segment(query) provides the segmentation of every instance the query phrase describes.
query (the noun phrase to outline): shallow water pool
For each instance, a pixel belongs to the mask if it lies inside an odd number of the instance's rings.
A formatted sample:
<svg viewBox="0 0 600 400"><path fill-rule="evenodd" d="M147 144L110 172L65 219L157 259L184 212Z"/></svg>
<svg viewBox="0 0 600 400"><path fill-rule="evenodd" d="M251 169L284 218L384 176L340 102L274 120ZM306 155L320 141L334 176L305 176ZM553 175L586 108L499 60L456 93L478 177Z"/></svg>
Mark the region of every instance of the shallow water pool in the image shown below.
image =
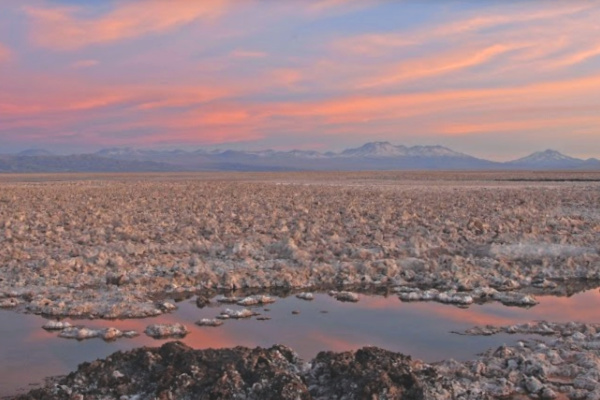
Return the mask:
<svg viewBox="0 0 600 400"><path fill-rule="evenodd" d="M362 295L358 303L342 303L325 294L316 294L314 301L304 301L294 297L278 298L276 302L265 307L253 307L263 315L271 317L269 321L260 321L255 318L240 320L228 320L220 327L199 327L193 323L202 318L213 318L226 308L240 309L237 305L215 304L201 309L197 308L193 298L178 303L179 309L170 314L145 319L108 321L98 320L68 320L73 323L95 328L112 326L122 330L133 329L142 334L138 337L108 343L98 339L79 341L57 338L58 332L47 332L40 328L46 321L41 316L19 314L9 311L0 311L0 333L2 340L0 351L0 396L14 395L42 384L45 377L65 374L75 369L79 363L105 357L117 350L126 350L142 346L157 346L169 340L155 340L142 333L146 326L152 323L170 323L179 322L185 324L192 332L181 341L195 348L213 348L243 346L269 346L278 343L292 347L303 359L310 359L323 350L343 351L373 345L400 352L431 362L449 358L466 360L487 349L519 340L523 336L502 334L488 337L460 336L451 331L462 331L475 325L504 325L535 320L546 320L558 322L577 321L592 323L600 322L597 310L600 305L600 292L596 289L567 297L539 296L540 304L530 309L503 306L497 302L463 308L431 302L403 303L395 296L386 297Z"/></svg>

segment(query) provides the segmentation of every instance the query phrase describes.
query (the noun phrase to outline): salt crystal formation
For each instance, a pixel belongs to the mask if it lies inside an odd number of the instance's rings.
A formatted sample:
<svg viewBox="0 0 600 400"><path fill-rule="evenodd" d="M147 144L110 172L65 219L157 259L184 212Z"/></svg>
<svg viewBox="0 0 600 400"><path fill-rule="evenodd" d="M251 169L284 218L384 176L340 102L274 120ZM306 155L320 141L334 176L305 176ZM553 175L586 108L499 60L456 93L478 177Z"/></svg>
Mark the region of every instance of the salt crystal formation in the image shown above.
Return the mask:
<svg viewBox="0 0 600 400"><path fill-rule="evenodd" d="M48 331L60 331L58 336L62 338L82 340L94 338L101 338L106 341L113 341L122 337L131 338L135 337L139 335L136 331L128 330L130 331L122 331L116 328L111 327L100 329L92 329L82 326L74 326L70 323L66 321L49 321L43 325L42 328Z"/></svg>
<svg viewBox="0 0 600 400"><path fill-rule="evenodd" d="M217 327L223 325L223 321L222 321L218 319L210 319L204 318L196 322L196 325L200 326Z"/></svg>
<svg viewBox="0 0 600 400"><path fill-rule="evenodd" d="M69 322L63 321L48 321L42 328L46 330L52 331L53 330L63 330L69 328L73 327L72 326Z"/></svg>
<svg viewBox="0 0 600 400"><path fill-rule="evenodd" d="M337 300L339 301L346 302L358 302L360 297L356 294L351 292L345 291L337 292L339 291L330 291L329 294Z"/></svg>
<svg viewBox="0 0 600 400"><path fill-rule="evenodd" d="M588 324L572 322L566 323L556 323L542 321L506 326L493 326L475 327L465 331L466 335L493 335L498 333L547 335L551 338L543 342L535 340L520 341L516 346L503 346L497 349L487 351L478 360L456 365L449 362L441 363L441 372L445 374L451 373L458 376L457 385L466 386L468 382L481 395L492 394L498 397L514 395L518 393L527 394L533 398L550 399L566 398L571 399L591 399L600 398L600 324Z"/></svg>
<svg viewBox="0 0 600 400"><path fill-rule="evenodd" d="M156 339L168 338L172 337L179 338L185 337L189 332L186 326L179 323L173 324L152 324L146 327L144 333L147 335Z"/></svg>
<svg viewBox="0 0 600 400"><path fill-rule="evenodd" d="M111 327L103 329L92 329L84 327L66 327L59 333L59 337L64 338L82 340L96 338L100 338L106 341L112 341L122 337L131 338L139 335L136 331L121 331L115 328Z"/></svg>
<svg viewBox="0 0 600 400"><path fill-rule="evenodd" d="M301 292L296 295L297 298L304 300L310 301L314 300L314 296L312 293L306 292Z"/></svg>
<svg viewBox="0 0 600 400"><path fill-rule="evenodd" d="M219 316L217 316L217 318L222 319L242 319L249 318L256 315L260 315L259 314L255 312L248 309L234 310L228 308L224 310L223 310Z"/></svg>
<svg viewBox="0 0 600 400"><path fill-rule="evenodd" d="M539 303L534 296L515 292L499 292L493 288L481 287L469 292L457 292L454 290L440 292L436 289L422 290L418 288L401 286L393 289L398 293L398 297L403 301L437 301L442 303L446 303L465 306L472 304L476 300L483 302L492 299L507 305L526 307L534 306Z"/></svg>
<svg viewBox="0 0 600 400"><path fill-rule="evenodd" d="M13 298L7 298L9 299L4 299L0 300L0 308L13 308L19 305L20 303L21 302L17 299Z"/></svg>
<svg viewBox="0 0 600 400"><path fill-rule="evenodd" d="M235 303L241 306L248 306L261 305L270 304L275 302L275 299L273 297L262 295L257 295L253 296L249 296L239 300Z"/></svg>
<svg viewBox="0 0 600 400"><path fill-rule="evenodd" d="M424 174L418 179L435 180L435 186L424 182L402 180L402 173L379 173L357 174L251 175L238 182L230 175L220 175L222 180L176 179L165 177L153 181L81 180L40 184L0 182L0 307L55 317L131 318L155 316L172 310L171 303L155 302L157 293L172 296L218 290L255 288L267 292L274 288L305 290L357 290L369 287L409 287L415 290L398 293L405 300L435 300L464 306L477 301L498 301L508 304L530 306L536 303L531 293L567 293L572 283L600 279L599 235L600 231L600 192L594 183L560 184L505 183L465 180L511 178L505 173L472 176L468 174ZM235 299L248 307L254 300ZM436 180L451 178L465 181Z"/></svg>

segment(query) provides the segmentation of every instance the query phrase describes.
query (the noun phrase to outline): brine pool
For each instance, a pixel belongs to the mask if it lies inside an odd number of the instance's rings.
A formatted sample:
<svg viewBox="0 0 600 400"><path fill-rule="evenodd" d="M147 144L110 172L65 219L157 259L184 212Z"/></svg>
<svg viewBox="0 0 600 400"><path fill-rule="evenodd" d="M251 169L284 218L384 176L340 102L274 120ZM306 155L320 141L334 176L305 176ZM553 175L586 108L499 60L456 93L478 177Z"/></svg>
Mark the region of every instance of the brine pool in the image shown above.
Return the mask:
<svg viewBox="0 0 600 400"><path fill-rule="evenodd" d="M241 345L250 347L283 344L292 348L307 361L323 350L344 351L371 345L403 353L431 362L447 359L467 360L488 349L504 344L512 344L525 336L502 334L484 337L462 336L451 332L464 330L476 325L503 325L540 320L559 322L577 321L591 323L600 323L600 291L594 289L568 297L538 296L540 304L528 309L504 306L498 303L491 303L464 308L432 302L403 303L395 296L361 295L359 303L342 303L325 294L316 294L313 301L300 300L293 296L278 298L276 303L253 308L271 320L261 321L256 319L228 320L221 327L200 327L193 323L202 318L213 318L226 308L239 309L236 305L214 304L201 309L196 307L194 297L177 303L179 309L171 313L152 318L125 320L67 320L74 324L92 328L115 327L122 330L135 330L142 334L138 337L108 342L98 339L81 341L59 338L57 332L47 332L40 327L47 321L41 316L21 314L5 310L0 310L0 397L10 396L30 390L42 384L46 377L65 374L76 369L79 363L105 357L118 350L127 350L142 346L158 346L167 341L153 339L142 333L147 325L154 323L184 323L191 332L181 341L197 349L233 347Z"/></svg>

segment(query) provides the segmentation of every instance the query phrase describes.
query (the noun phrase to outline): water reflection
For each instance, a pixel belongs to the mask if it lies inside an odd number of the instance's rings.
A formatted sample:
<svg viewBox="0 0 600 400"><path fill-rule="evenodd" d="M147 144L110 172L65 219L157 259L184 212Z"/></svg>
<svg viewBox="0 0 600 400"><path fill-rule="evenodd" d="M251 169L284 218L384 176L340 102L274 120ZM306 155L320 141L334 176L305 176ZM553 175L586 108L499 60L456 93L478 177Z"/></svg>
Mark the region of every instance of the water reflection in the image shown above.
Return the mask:
<svg viewBox="0 0 600 400"><path fill-rule="evenodd" d="M194 326L196 320L215 317L222 308L232 306L197 308L192 299L179 302L179 309L175 313L147 319L106 321L98 320L70 321L92 328L112 326L122 330L136 330L141 333L148 324L182 322L192 331L183 341L193 348L217 348L239 346L268 346L279 343L292 347L305 359L313 358L321 350L343 351L373 345L408 354L429 361L451 358L465 360L488 348L516 341L520 336L499 335L490 337L468 337L450 334L477 325L503 325L536 320L598 322L597 308L600 303L600 291L592 290L570 297L539 297L540 305L529 309L507 307L497 304L474 305L466 309L435 303L403 303L394 296L363 296L357 304L341 303L324 294L316 295L313 302L299 300L292 296L280 299L269 307L270 311L257 310L273 319L268 321L248 320L230 320L218 328ZM57 333L43 331L41 327L45 321L42 317L0 311L0 332L2 339L0 350L0 397L30 388L30 382L41 383L46 376L64 374L76 368L79 363L105 357L115 351L130 349L141 346L156 346L167 341L149 338L143 334L137 338L108 343L95 339L81 342L57 338Z"/></svg>

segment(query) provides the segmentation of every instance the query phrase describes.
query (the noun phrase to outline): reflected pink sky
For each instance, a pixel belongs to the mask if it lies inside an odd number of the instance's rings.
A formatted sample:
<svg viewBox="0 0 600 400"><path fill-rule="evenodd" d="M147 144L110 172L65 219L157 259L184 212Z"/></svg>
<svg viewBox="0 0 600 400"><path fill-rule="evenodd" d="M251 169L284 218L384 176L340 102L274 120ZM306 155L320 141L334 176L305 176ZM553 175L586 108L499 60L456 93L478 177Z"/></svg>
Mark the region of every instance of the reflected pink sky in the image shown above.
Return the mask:
<svg viewBox="0 0 600 400"><path fill-rule="evenodd" d="M41 327L45 321L42 317L0 311L0 327L3 338L3 346L0 350L0 389L14 391L30 382L39 382L46 376L66 373L76 367L78 363L105 356L117 350L125 350L143 346L157 346L169 340L154 340L141 332L151 323L184 323L192 332L181 341L194 348L218 348L239 346L269 346L280 343L290 346L305 359L310 359L323 350L345 351L371 345L405 353L430 362L447 358L466 360L489 348L517 340L520 336L499 335L490 337L464 337L450 332L464 330L475 325L505 325L535 320L599 322L597 310L600 305L600 292L596 289L569 297L539 296L540 304L530 309L507 307L494 303L463 308L431 302L403 303L397 297L363 296L357 304L339 302L326 295L316 295L315 301L307 302L291 297L281 299L269 306L270 312L257 307L260 312L273 318L269 321L245 320L228 320L223 326L215 328L195 326L194 322L202 318L213 318L226 306L198 309L192 299L178 303L179 309L171 314L145 319L105 321L101 320L79 320L71 322L92 328L113 327L123 330L135 330L141 333L140 337L108 343L95 339L80 342L57 338L57 333L44 331ZM291 310L297 310L301 314L293 315Z"/></svg>

